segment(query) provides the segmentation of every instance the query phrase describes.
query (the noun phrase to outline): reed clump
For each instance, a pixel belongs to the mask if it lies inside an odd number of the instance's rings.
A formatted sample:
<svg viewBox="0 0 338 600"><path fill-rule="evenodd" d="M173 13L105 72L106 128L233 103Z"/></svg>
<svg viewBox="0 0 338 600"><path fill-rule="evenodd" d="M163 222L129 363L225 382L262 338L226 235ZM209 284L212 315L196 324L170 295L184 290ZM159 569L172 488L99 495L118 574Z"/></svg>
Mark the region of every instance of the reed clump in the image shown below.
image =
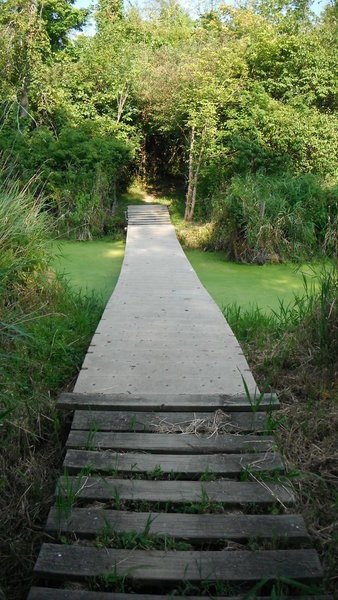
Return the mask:
<svg viewBox="0 0 338 600"><path fill-rule="evenodd" d="M269 174L259 171L253 174L234 175L227 186L214 195L212 206L213 228L208 247L225 251L230 259L240 262L263 264L267 262L273 263L287 260L298 261L310 259L320 256L337 257L337 184L335 180L324 180L315 174L302 174L296 175L286 172L279 174Z"/></svg>
<svg viewBox="0 0 338 600"><path fill-rule="evenodd" d="M75 377L103 308L103 301L93 295L85 296L72 292L64 280L54 275L50 267L50 240L53 230L49 216L41 200L32 197L29 186L22 188L17 181L12 182L5 178L0 190L0 490L0 512L2 516L0 528L0 553L3 558L0 581L0 593L15 600L26 596L35 559L41 543L44 522L52 496L62 456L64 429L55 409L55 399L58 392Z"/></svg>

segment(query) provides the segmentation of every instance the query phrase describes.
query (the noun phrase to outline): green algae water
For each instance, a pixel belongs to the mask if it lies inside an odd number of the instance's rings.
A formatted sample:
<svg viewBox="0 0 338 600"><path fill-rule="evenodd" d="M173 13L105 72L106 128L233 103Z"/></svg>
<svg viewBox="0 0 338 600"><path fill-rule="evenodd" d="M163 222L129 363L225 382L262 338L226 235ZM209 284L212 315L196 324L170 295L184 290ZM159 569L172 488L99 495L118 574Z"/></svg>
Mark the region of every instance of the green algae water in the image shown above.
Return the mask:
<svg viewBox="0 0 338 600"><path fill-rule="evenodd" d="M269 264L261 266L239 264L227 261L224 252L205 252L198 250L187 250L186 254L202 283L221 309L228 304L235 302L242 307L258 306L265 311L276 310L279 305L279 299L287 303L292 301L294 294L302 294L303 286L303 272L310 280L315 272L311 265L276 264ZM107 302L113 291L118 279L123 260L125 243L105 238L104 239L85 242L64 240L53 244L54 258L53 267L56 271L65 275L72 287L86 291L96 290Z"/></svg>
<svg viewBox="0 0 338 600"><path fill-rule="evenodd" d="M93 290L100 294L105 301L107 301L115 287L119 276L123 260L125 245L124 241L115 241L108 238L103 239L83 242L67 240L63 240L53 243L53 248L54 258L52 267L56 271L63 274L74 289L80 289L85 293Z"/></svg>
<svg viewBox="0 0 338 600"><path fill-rule="evenodd" d="M303 273L311 282L314 277L315 272L319 269L319 265L300 264L266 264L262 266L229 262L223 252L205 252L198 250L186 250L185 252L190 262L202 283L221 309L228 304L236 303L245 308L256 306L267 312L278 309L280 300L286 304L292 301L295 294L303 294Z"/></svg>

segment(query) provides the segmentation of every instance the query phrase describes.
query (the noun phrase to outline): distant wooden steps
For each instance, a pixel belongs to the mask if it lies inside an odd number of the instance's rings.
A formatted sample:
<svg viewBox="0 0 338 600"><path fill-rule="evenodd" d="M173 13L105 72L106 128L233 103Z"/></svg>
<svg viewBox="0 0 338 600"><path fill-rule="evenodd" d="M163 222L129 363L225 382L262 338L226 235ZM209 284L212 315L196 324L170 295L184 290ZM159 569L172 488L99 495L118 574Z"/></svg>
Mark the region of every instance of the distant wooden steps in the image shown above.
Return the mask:
<svg viewBox="0 0 338 600"><path fill-rule="evenodd" d="M299 581L306 586L301 588L305 600L307 587L321 582L323 573L316 551L311 548L304 520L292 510L295 500L282 460L274 445L272 411L279 405L276 395L264 395L256 405L244 396L210 395L158 396L136 397L132 395L61 394L58 404L62 409L75 410L68 440L63 472L57 485L55 503L50 512L46 525L47 543L43 544L35 567L36 585L30 591L29 600L160 600L185 588L192 599L203 600L199 596L239 600L256 586L262 600L266 600L274 582L289 582L287 596L299 595ZM317 594L316 599L329 600Z"/></svg>
<svg viewBox="0 0 338 600"><path fill-rule="evenodd" d="M127 215L128 227L134 225L152 225L165 224L170 225L171 223L169 214L167 206L158 204L146 204L148 205L134 206L129 206L128 208Z"/></svg>

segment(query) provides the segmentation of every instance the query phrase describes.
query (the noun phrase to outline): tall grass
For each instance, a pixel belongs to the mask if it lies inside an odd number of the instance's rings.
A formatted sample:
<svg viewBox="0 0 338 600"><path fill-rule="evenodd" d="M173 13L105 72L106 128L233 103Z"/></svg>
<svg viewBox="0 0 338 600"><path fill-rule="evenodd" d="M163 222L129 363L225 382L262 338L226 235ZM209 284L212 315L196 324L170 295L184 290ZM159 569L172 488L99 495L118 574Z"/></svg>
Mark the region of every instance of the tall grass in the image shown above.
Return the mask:
<svg viewBox="0 0 338 600"><path fill-rule="evenodd" d="M37 200L32 199L27 189L20 190L17 182L12 183L5 180L0 189L0 342L1 354L0 419L4 418L13 412L15 408L9 404L10 395L6 383L7 366L16 364L16 358L13 352L13 344L28 338L29 334L24 325L26 321L34 318L34 310L32 306L27 312L27 296L32 290L36 291L38 275L46 271L48 263L48 256L46 252L47 242L50 227L47 213L42 212Z"/></svg>
<svg viewBox="0 0 338 600"><path fill-rule="evenodd" d="M0 267L3 275L5 269L15 270L21 280L21 274L44 270L47 264L48 258L45 253L47 240L51 229L51 224L47 212L41 211L40 201L32 198L27 188L20 190L17 183L10 184L2 184L0 191L0 244L1 248Z"/></svg>
<svg viewBox="0 0 338 600"><path fill-rule="evenodd" d="M280 299L278 309L266 314L256 306L245 310L236 304L229 304L224 309L224 314L239 340L250 343L259 341L263 344L265 339L286 342L286 338L290 338L293 344L302 344L305 351L311 349L311 361L319 364L324 362L328 365L333 365L337 360L337 347L336 343L337 329L337 298L338 282L336 265L334 263L327 265L323 265L319 272L313 272L313 276L310 278L303 275L303 293L294 295L293 301L286 303Z"/></svg>
<svg viewBox="0 0 338 600"><path fill-rule="evenodd" d="M227 187L213 197L213 219L215 223L209 246L215 249L224 249L230 258L243 262L277 262L284 259L299 260L311 258L320 254L327 256L337 255L337 214L338 190L334 182L329 183L312 174L306 174L297 176L287 173L271 175L262 172L234 176Z"/></svg>
<svg viewBox="0 0 338 600"><path fill-rule="evenodd" d="M0 593L15 600L26 596L36 554L39 548L45 519L61 460L63 448L63 430L55 408L55 396L65 385L69 385L76 375L103 309L103 301L94 295L84 296L73 292L62 278L56 278L49 267L51 223L42 205L31 197L28 187L20 191L18 184L7 181L0 189L0 511L3 516L0 526L0 553L3 558L0 579Z"/></svg>
<svg viewBox="0 0 338 600"><path fill-rule="evenodd" d="M288 304L280 303L279 310L267 315L256 309L244 310L235 305L226 306L224 312L230 324L241 343L258 385L262 390L267 380L281 399L281 408L276 414L276 422L281 424L275 434L286 468L297 469L302 475L294 484L297 500L297 510L303 514L312 538L312 543L318 550L324 567L327 590L335 590L338 555L336 527L337 510L336 469L338 412L337 400L338 394L338 351L337 268L333 265L324 267L315 286L313 280L304 279L304 291Z"/></svg>

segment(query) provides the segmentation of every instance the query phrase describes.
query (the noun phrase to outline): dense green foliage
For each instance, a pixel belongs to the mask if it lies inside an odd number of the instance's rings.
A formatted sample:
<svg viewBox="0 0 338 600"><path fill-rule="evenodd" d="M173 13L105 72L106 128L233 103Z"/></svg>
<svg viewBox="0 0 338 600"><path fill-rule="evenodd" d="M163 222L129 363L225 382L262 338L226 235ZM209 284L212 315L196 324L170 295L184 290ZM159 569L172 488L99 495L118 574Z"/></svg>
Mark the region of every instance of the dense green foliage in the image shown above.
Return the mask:
<svg viewBox="0 0 338 600"><path fill-rule="evenodd" d="M128 174L123 172L125 165L131 160L132 152L130 144L102 131L96 122L84 121L80 126L66 126L62 128L57 139L45 125L30 131L25 131L19 136L15 135L14 140L9 134L3 141L2 147L8 153L12 147L11 152L15 159L16 175L21 177L24 182L30 181L37 172L38 188L40 194L42 189L47 205L56 219L57 228L60 233L70 235L74 231L78 239L85 239L111 230L114 199L114 187L117 178L128 180Z"/></svg>
<svg viewBox="0 0 338 600"><path fill-rule="evenodd" d="M319 246L327 256L337 252L337 206L334 191L330 186L320 182L314 174L295 175L269 175L259 172L254 174L248 173L243 176L235 175L231 180L225 194L215 195L213 204L215 223L209 242L213 247L225 249L229 256L236 260L263 263L268 260L278 262L280 258L291 257L295 260L315 257Z"/></svg>
<svg viewBox="0 0 338 600"><path fill-rule="evenodd" d="M328 6L318 20L311 14L308 3L295 4L286 0L258 0L235 7L219 7L193 19L173 0L157 0L145 16L119 1L99 1L94 14L98 27L94 36L68 34L84 24L88 11L75 9L73 0L23 1L3 0L0 5L0 85L2 109L0 147L14 162L23 184L36 173L61 233L83 238L112 231L119 194L134 173L149 180L177 177L186 184L185 218L211 221L208 247L223 248L236 260L261 262L312 256L320 251L330 255L337 251L336 229L337 199L335 180L337 159L336 134L335 58L337 47L336 5Z"/></svg>
<svg viewBox="0 0 338 600"><path fill-rule="evenodd" d="M79 365L103 306L97 297L82 297L69 289L65 281L55 276L49 267L52 256L49 236L51 232L51 220L39 202L31 197L28 190L18 192L16 183L11 186L7 183L0 188L0 217L2 226L0 232L0 336L1 358L0 416L9 416L14 424L23 414L28 431L36 416L35 411L39 409L39 403L48 400L48 393L53 393L73 375L77 365ZM13 425L13 435L17 431Z"/></svg>

